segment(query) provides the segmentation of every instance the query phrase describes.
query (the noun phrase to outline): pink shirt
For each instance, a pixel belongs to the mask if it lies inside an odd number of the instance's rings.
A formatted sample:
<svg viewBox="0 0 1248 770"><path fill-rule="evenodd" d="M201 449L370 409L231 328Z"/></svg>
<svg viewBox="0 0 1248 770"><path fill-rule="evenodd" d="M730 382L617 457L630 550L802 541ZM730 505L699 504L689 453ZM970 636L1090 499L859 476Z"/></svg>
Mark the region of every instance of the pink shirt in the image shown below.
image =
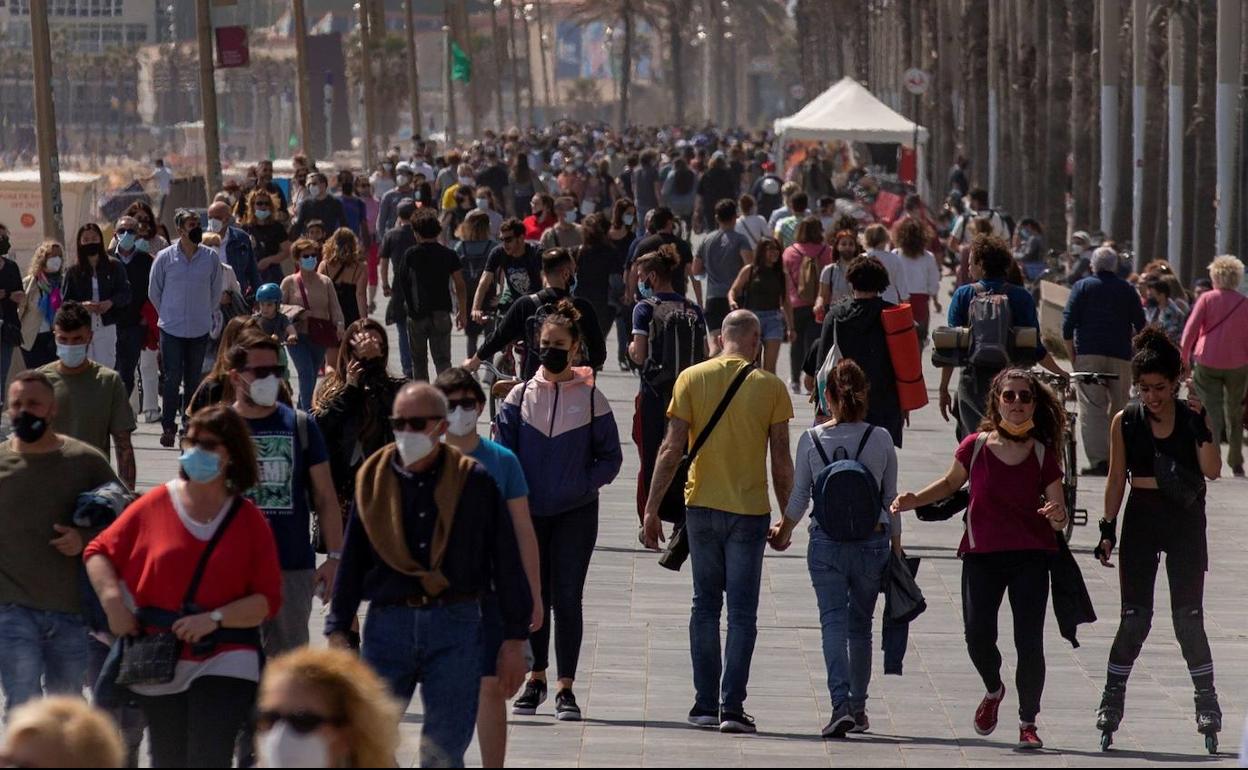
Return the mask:
<svg viewBox="0 0 1248 770"><path fill-rule="evenodd" d="M813 306L813 302L802 301L798 292L801 264L805 256L809 255L815 258L821 272L823 268L832 262L833 251L831 246L825 244L807 243L794 243L783 252L782 261L786 276L786 288L791 306L797 308Z"/></svg>
<svg viewBox="0 0 1248 770"><path fill-rule="evenodd" d="M1184 361L1190 363L1194 358L1200 365L1216 369L1237 369L1248 365L1248 297L1233 290L1216 289L1205 293L1196 302L1183 333L1181 346Z"/></svg>

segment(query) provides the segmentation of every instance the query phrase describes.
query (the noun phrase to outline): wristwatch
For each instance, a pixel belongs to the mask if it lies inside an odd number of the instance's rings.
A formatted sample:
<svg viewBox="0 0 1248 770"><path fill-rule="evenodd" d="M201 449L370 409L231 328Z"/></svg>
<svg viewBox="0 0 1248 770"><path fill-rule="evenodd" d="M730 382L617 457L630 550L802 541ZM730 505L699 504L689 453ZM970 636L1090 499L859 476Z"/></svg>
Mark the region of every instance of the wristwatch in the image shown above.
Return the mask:
<svg viewBox="0 0 1248 770"><path fill-rule="evenodd" d="M215 610L208 615L212 621L217 625L218 629L223 628L223 623L224 617L220 610Z"/></svg>
<svg viewBox="0 0 1248 770"><path fill-rule="evenodd" d="M337 561L341 561L342 557L342 551L331 551L327 553L327 559Z"/></svg>

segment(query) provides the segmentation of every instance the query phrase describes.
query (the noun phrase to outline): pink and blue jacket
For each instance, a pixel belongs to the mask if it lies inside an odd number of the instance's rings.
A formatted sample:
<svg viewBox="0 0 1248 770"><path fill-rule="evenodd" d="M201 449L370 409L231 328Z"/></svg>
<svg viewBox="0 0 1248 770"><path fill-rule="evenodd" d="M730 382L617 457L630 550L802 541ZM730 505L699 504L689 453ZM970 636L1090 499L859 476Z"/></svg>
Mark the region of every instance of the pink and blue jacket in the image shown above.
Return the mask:
<svg viewBox="0 0 1248 770"><path fill-rule="evenodd" d="M607 397L594 386L593 370L588 367L574 367L575 378L564 383L546 380L541 368L533 378L516 386L507 397L496 418L494 429L496 440L514 452L520 460L530 491L529 499L531 514L536 517L557 515L597 500L600 488L611 482L619 473L623 459L617 427Z"/></svg>

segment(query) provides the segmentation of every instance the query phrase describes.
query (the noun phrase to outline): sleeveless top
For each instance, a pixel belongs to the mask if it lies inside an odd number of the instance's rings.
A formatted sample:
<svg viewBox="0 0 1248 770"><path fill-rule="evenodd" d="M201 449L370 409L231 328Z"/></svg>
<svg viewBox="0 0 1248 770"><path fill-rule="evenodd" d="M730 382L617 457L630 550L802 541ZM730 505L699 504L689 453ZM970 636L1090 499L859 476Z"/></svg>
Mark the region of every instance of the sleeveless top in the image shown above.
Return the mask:
<svg viewBox="0 0 1248 770"><path fill-rule="evenodd" d="M1147 414L1147 409L1139 400L1132 400L1124 410L1122 425L1128 474L1133 477L1155 478L1154 461L1155 450L1172 458L1180 465L1196 473L1201 473L1197 451L1196 440L1189 423L1192 413L1186 401L1175 399L1175 425L1170 435L1164 438L1151 436L1151 419Z"/></svg>
<svg viewBox="0 0 1248 770"><path fill-rule="evenodd" d="M747 295L745 305L748 309L755 311L775 311L781 308L782 293L786 290L783 275L778 269L753 269L747 288Z"/></svg>

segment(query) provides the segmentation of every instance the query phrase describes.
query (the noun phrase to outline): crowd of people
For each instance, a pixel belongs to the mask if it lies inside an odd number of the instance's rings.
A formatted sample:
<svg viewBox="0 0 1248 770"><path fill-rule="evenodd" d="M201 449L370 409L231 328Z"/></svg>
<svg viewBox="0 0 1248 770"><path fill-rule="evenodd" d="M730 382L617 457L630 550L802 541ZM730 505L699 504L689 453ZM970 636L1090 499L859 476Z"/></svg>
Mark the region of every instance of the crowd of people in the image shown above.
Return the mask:
<svg viewBox="0 0 1248 770"><path fill-rule="evenodd" d="M423 705L421 766L460 766L475 733L486 766L503 766L508 712L535 716L552 697L557 721L583 719L576 694L585 586L598 537L601 489L618 481L625 453L612 405L599 386L614 328L617 366L638 378L632 432L641 468L636 481L638 540L672 569L691 563L692 725L743 734L758 729L745 709L766 547L783 552L809 512L808 566L818 605L832 714L824 737L867 732L874 606L903 555L902 513L945 509L965 495L962 599L968 651L987 693L973 715L977 733L993 733L1005 694L996 618L1008 590L1018 646L1019 749L1038 749L1050 576L1077 596L1083 581L1061 535L1069 521L1059 457L1067 424L1064 401L1031 367L1067 374L1042 341L1016 345L1015 329L1039 330L1037 307L1024 274L1039 224L1009 222L975 189L956 219L909 194L894 221L876 222L858 203L869 177L815 147L783 177L765 145L748 136L663 130L626 134L563 123L549 131L495 135L444 153L420 140L406 159L395 149L371 173L326 175L300 156L288 185L260 162L199 210L159 212L136 202L114 224L81 226L70 246L47 240L31 255L24 279L11 254L0 259L0 370L19 349L25 369L4 390L9 438L0 447L0 643L0 676L9 722L3 758L30 767L71 755L86 766L136 764L145 731L153 766L374 766L394 763L400 716L419 689ZM1074 369L1118 377L1075 384L1087 470L1109 478L1098 556L1108 565L1124 498L1122 622L1110 658L1097 728L1112 736L1124 717L1126 681L1149 631L1159 554L1165 553L1177 636L1194 682L1198 730L1215 738L1222 725L1202 611L1205 569L1204 480L1220 477L1224 440L1232 473L1242 477L1243 402L1248 379L1248 309L1240 260L1219 256L1194 299L1161 259L1136 272L1108 242L1074 258L1061 335ZM933 347L947 258L955 257L946 326L970 334L967 360L942 364L938 407L959 440L950 471L919 493L898 489L898 453L910 416L885 319L908 307L907 341ZM133 436L139 419L161 425L160 446L179 451L177 477L138 496ZM900 673L906 621L885 622L886 671ZM810 396L817 420L790 449L795 396ZM308 646L315 599L327 607L324 645ZM1197 522L1179 536L1165 523L1179 505ZM453 366L452 334L467 335L467 360ZM1064 636L1087 618L1058 612ZM61 696L80 696L86 685L98 711ZM393 343L402 372L389 370ZM785 343L791 366L777 371Z"/></svg>

